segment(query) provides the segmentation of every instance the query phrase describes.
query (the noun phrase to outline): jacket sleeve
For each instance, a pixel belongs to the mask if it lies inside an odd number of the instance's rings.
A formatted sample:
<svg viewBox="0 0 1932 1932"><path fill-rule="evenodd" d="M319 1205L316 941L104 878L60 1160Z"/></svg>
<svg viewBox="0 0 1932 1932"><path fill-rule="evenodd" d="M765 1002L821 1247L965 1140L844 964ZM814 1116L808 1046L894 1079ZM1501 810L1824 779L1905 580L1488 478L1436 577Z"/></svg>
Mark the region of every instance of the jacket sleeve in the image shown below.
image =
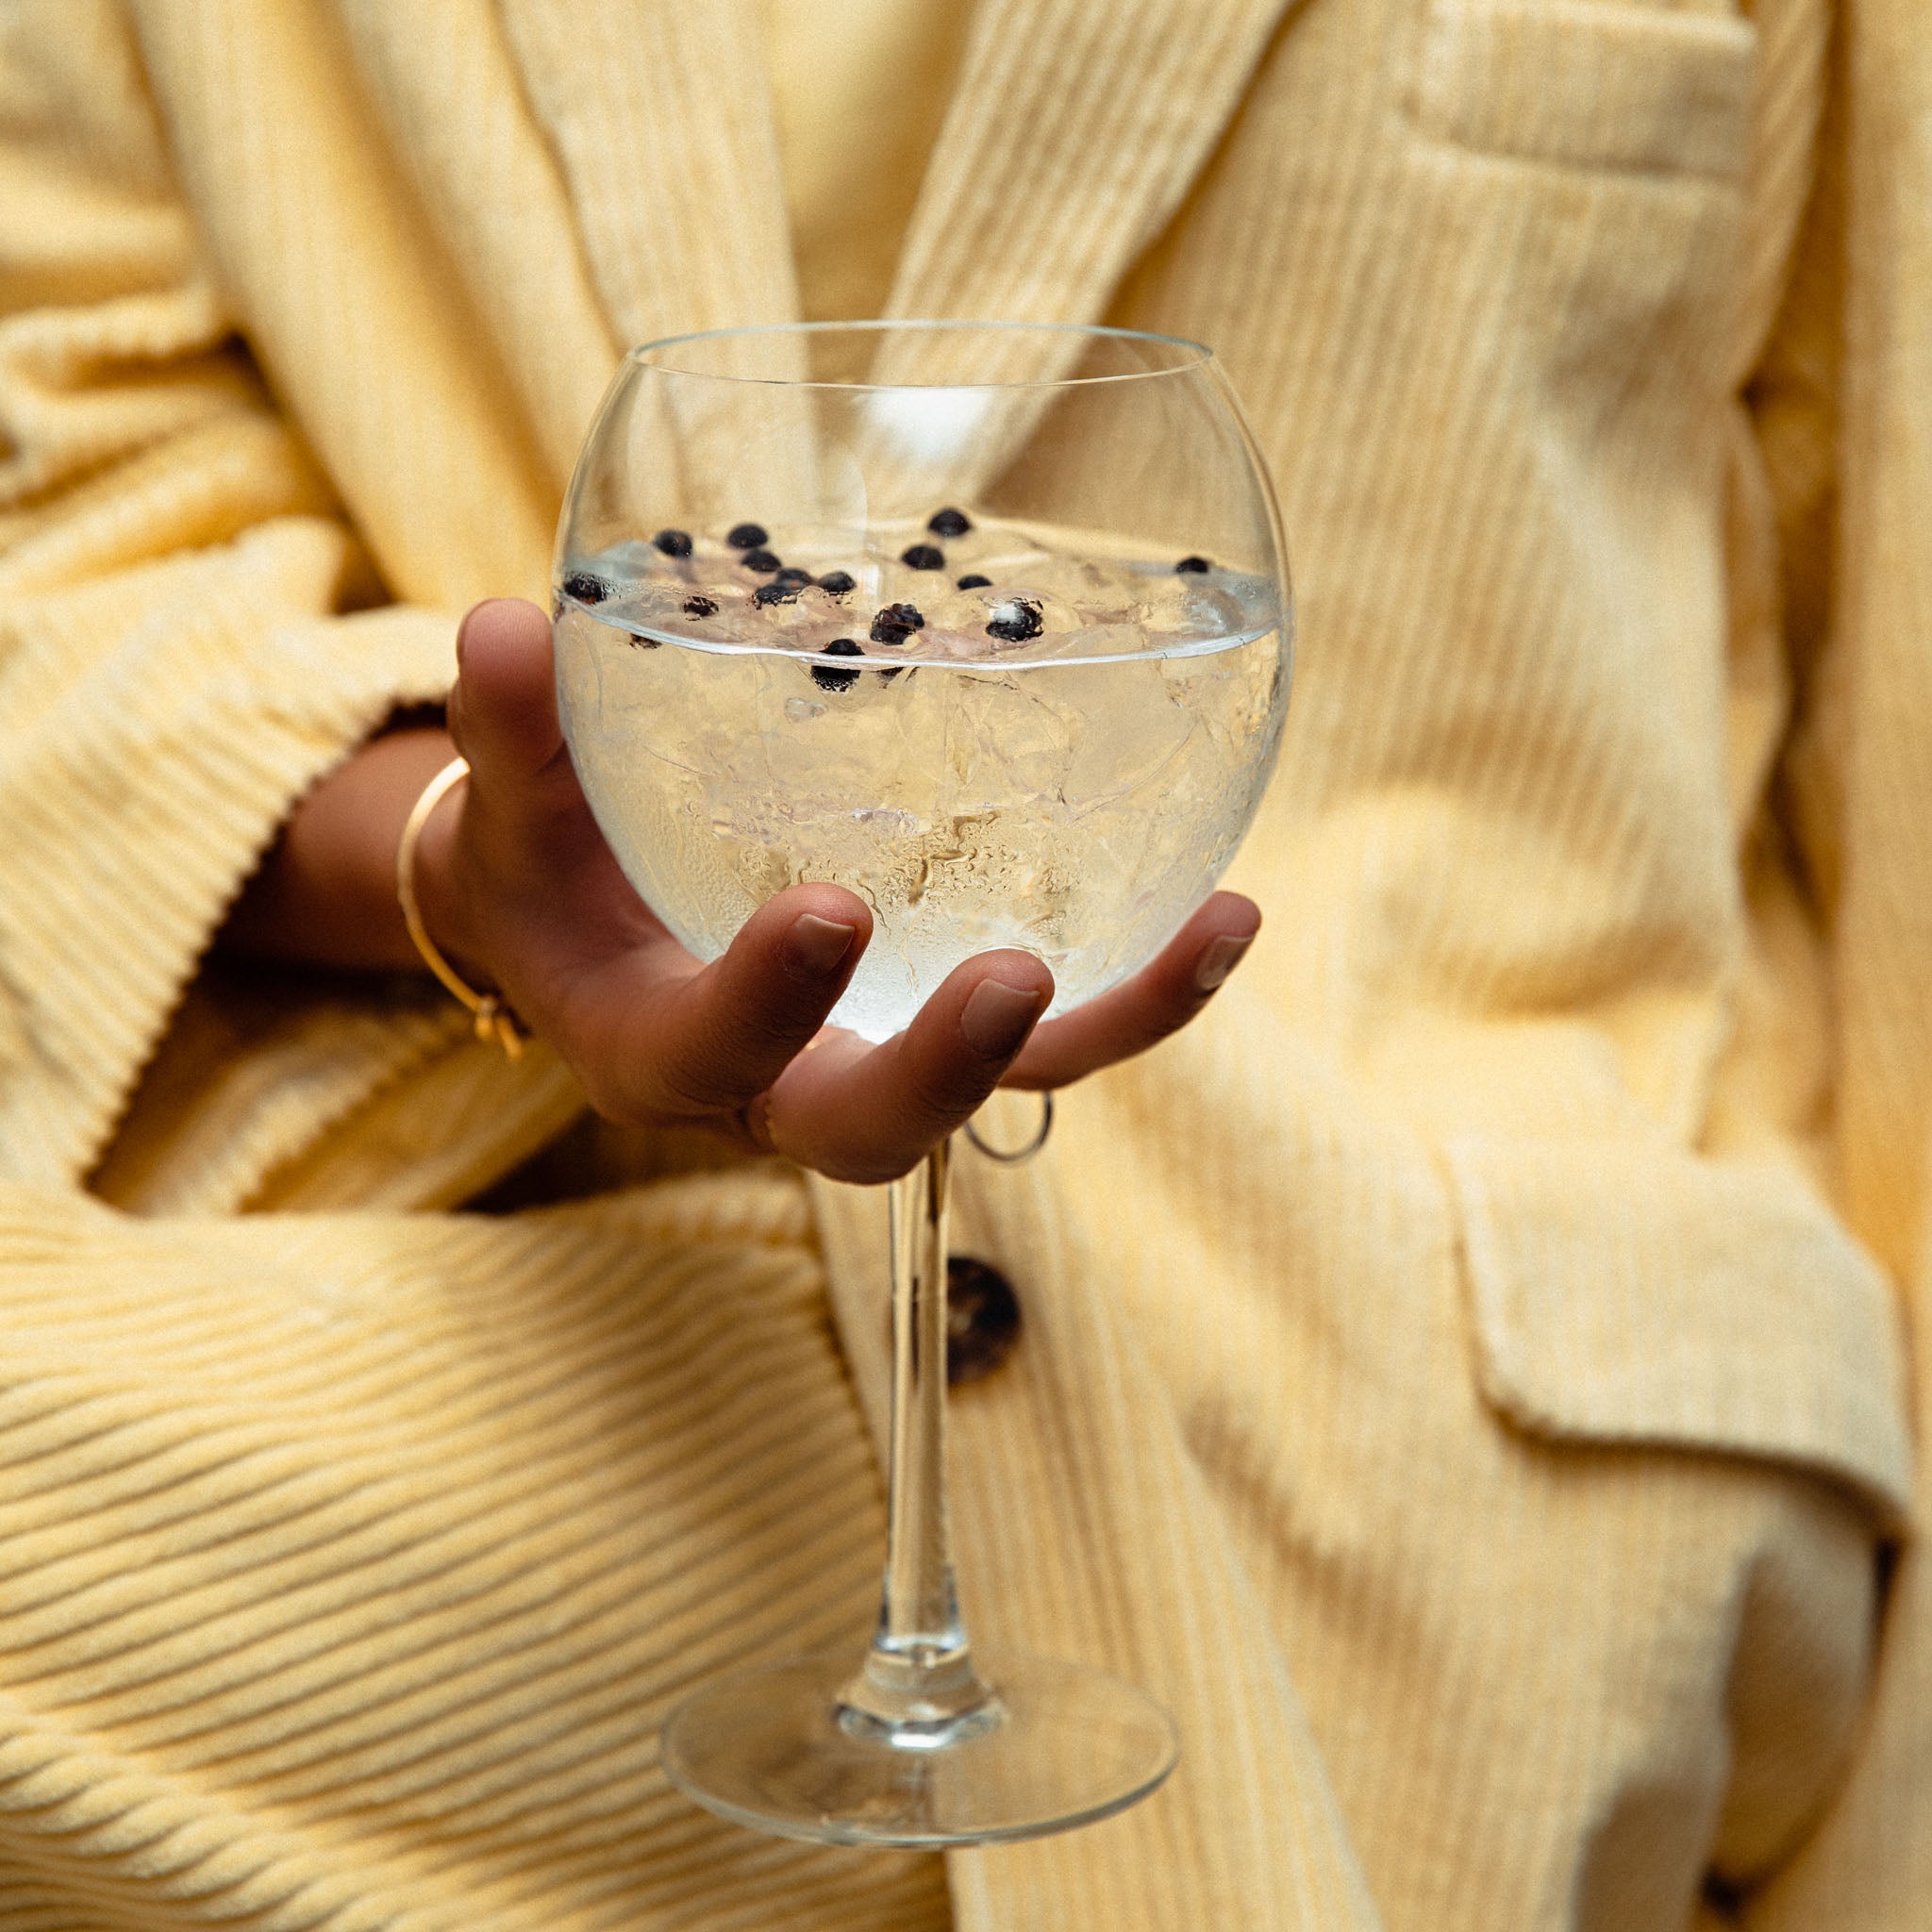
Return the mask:
<svg viewBox="0 0 1932 1932"><path fill-rule="evenodd" d="M425 601L382 604L385 589L323 471L262 382L175 176L139 55L118 8L63 2L0 14L0 1177L55 1189L77 1184L94 1165L175 1018L223 914L295 799L402 703L441 697L453 673L454 611ZM315 1054L284 1053L282 1068L334 1083L290 1112L290 1080L260 1081L258 1167L298 1147L317 1118L454 1037L446 1014L376 990L358 1000L284 999L283 1030L307 1024ZM193 1206L236 1206L211 1182ZM234 1055L234 1016L215 1027Z"/></svg>
<svg viewBox="0 0 1932 1932"><path fill-rule="evenodd" d="M1799 682L1798 720L1779 788L1829 966L1836 1081L1828 1148L1850 1222L1902 1286L1917 1345L1913 1412L1919 1453L1916 1509L1886 1605L1873 1708L1857 1757L1833 1807L1789 1865L1749 1898L1743 1916L1752 1932L1788 1932L1828 1924L1847 1932L1900 1932L1922 1924L1932 1888L1932 1583L1924 1540L1932 1510L1924 1445L1932 1437L1932 1385L1924 1354L1932 1324L1932 1261L1925 1224L1932 1109L1932 50L1911 0L1884 0L1842 11L1836 120L1826 127L1815 216L1778 336L1757 388L1757 413L1784 536L1787 618Z"/></svg>

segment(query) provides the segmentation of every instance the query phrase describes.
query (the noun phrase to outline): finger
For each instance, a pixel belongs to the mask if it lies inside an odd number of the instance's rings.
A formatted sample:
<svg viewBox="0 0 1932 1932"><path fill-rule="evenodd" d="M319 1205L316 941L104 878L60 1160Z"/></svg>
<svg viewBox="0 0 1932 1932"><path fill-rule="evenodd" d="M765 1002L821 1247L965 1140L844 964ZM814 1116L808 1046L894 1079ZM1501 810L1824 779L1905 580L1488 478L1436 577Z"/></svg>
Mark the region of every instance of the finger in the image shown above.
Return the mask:
<svg viewBox="0 0 1932 1932"><path fill-rule="evenodd" d="M754 1131L775 1150L837 1179L874 1183L906 1173L939 1141L963 1124L995 1087L1052 998L1053 977L1042 962L1027 953L1010 950L978 956L954 971L901 1036L874 1048L849 1035L835 1034L790 1065L752 1117Z"/></svg>
<svg viewBox="0 0 1932 1932"><path fill-rule="evenodd" d="M547 786L560 796L548 801L568 803L575 792L556 706L550 622L538 607L523 600L505 598L481 602L467 613L458 637L458 676L449 702L449 726L457 746L472 766L472 792L494 804L511 799L533 804L532 789Z"/></svg>
<svg viewBox="0 0 1932 1932"><path fill-rule="evenodd" d="M1260 909L1243 895L1224 891L1211 895L1152 962L1118 988L1038 1028L1002 1084L1031 1089L1054 1089L1143 1051L1178 1029L1198 1013L1241 960L1261 924Z"/></svg>
<svg viewBox="0 0 1932 1932"><path fill-rule="evenodd" d="M525 997L553 957L596 958L638 943L662 930L625 879L605 843L575 778L557 717L549 622L537 607L518 599L493 599L472 607L458 634L458 676L447 705L450 735L471 768L458 808L431 818L418 845L426 903L434 900L445 931L505 989Z"/></svg>
<svg viewBox="0 0 1932 1932"><path fill-rule="evenodd" d="M813 883L791 888L761 906L720 958L703 967L667 936L566 974L543 1025L575 1063L600 1111L618 1121L638 1122L667 1117L696 1119L737 1113L779 1078L789 1064L820 1031L870 941L873 919L863 900L841 887Z"/></svg>

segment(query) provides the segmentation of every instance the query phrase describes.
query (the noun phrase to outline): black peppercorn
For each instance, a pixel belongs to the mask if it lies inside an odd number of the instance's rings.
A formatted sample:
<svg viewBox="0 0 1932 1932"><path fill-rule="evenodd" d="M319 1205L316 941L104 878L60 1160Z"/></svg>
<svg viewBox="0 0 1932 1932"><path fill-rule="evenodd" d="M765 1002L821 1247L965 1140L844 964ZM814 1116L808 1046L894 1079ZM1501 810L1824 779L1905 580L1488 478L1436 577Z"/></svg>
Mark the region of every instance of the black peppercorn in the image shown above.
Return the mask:
<svg viewBox="0 0 1932 1932"><path fill-rule="evenodd" d="M896 603L884 608L875 614L870 631L872 641L896 646L902 645L912 633L924 628L925 620L916 607L906 603Z"/></svg>
<svg viewBox="0 0 1932 1932"><path fill-rule="evenodd" d="M1021 642L1040 636L1042 630L1041 608L1038 602L1025 598L1014 598L999 608L998 611L985 627L989 635L1003 641Z"/></svg>
<svg viewBox="0 0 1932 1932"><path fill-rule="evenodd" d="M858 670L838 669L815 664L810 667L811 678L820 688L830 691L846 691L858 679ZM838 638L824 646L824 655L835 657L858 657L863 655L861 648L852 638Z"/></svg>

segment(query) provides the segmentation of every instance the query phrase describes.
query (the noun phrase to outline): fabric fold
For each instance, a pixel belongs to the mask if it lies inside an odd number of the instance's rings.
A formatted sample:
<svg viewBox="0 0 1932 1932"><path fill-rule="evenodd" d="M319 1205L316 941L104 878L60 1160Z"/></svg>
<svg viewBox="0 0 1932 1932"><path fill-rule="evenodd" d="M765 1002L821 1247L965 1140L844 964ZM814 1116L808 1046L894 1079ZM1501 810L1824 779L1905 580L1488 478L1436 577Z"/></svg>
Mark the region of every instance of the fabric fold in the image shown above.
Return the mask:
<svg viewBox="0 0 1932 1932"><path fill-rule="evenodd" d="M87 668L63 707L10 743L0 766L0 808L9 827L9 861L0 875L0 975L15 998L22 1051L0 1074L0 1147L10 1177L70 1186L92 1165L223 913L297 795L405 700L440 698L453 675L449 623L425 612L386 611L335 622L313 615L329 604L346 553L341 531L322 520L293 518L267 523L229 545L14 611L12 623L28 633L44 626Z"/></svg>
<svg viewBox="0 0 1932 1932"><path fill-rule="evenodd" d="M759 54L758 18L750 0L500 0L503 21L536 115L547 130L613 335L622 349L681 332L796 321L797 300L768 82Z"/></svg>
<svg viewBox="0 0 1932 1932"><path fill-rule="evenodd" d="M556 499L515 384L507 377L367 97L341 25L315 5L238 8L220 0L140 0L130 8L184 199L239 326L276 392L320 458L395 597L433 608L458 608L483 592L544 595Z"/></svg>
<svg viewBox="0 0 1932 1932"><path fill-rule="evenodd" d="M1686 1153L1605 1141L1535 1142L1456 1137L1442 1150L1458 1205L1481 1384L1495 1406L1524 1428L1575 1440L1657 1443L1793 1460L1856 1485L1893 1529L1902 1525L1912 1501L1913 1448L1907 1424L1904 1342L1895 1295L1883 1272L1786 1166L1710 1162Z"/></svg>
<svg viewBox="0 0 1932 1932"><path fill-rule="evenodd" d="M1291 0L1093 0L1046 7L1038 0L979 0L949 105L908 228L887 311L890 316L1064 322L1097 321L1121 276L1175 211L1235 109L1270 36ZM1015 344L1016 372L1035 378L1058 373L1040 364L1037 337Z"/></svg>
<svg viewBox="0 0 1932 1932"><path fill-rule="evenodd" d="M338 0L338 9L390 139L518 395L542 452L550 489L560 496L617 357L556 163L521 89L498 8L482 0Z"/></svg>
<svg viewBox="0 0 1932 1932"><path fill-rule="evenodd" d="M77 1197L0 1184L0 1265L8 1284L8 1365L0 1385L0 1861L10 1897L69 1923L312 1928L646 1923L923 1932L945 1924L936 1860L864 1860L732 1831L672 1791L657 1763L657 1729L692 1682L769 1655L859 1640L876 1572L878 1480L822 1313L823 1281L793 1180L764 1171L508 1218L360 1213L134 1220ZM693 1866L719 1874L719 1904L689 1899Z"/></svg>

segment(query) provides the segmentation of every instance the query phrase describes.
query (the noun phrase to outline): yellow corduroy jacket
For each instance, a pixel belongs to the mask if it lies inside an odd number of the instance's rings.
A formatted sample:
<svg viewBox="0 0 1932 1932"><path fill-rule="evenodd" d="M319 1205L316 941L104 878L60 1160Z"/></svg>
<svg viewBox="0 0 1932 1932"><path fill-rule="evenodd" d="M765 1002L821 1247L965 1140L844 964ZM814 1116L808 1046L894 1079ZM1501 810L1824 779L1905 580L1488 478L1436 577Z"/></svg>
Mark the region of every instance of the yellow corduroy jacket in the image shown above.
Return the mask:
<svg viewBox="0 0 1932 1932"><path fill-rule="evenodd" d="M1932 1584L1918 1547L1906 1324L1932 1303L1924 1230L1932 1031L1932 35L1901 0L978 0L892 286L891 312L1108 320L1205 338L1223 353L1277 476L1296 560L1305 652L1281 771L1234 876L1270 914L1250 963L1187 1035L1068 1095L1049 1154L1019 1174L964 1166L958 1240L1011 1274L1026 1319L1014 1359L956 1402L957 1526L968 1607L987 1638L1108 1662L1178 1714L1184 1764L1155 1800L1089 1832L939 1859L815 1851L731 1830L685 1805L656 1770L654 1727L682 1689L733 1661L861 1634L877 1574L881 1318L875 1202L763 1164L681 1174L516 1214L451 1212L559 1133L578 1100L554 1059L497 1060L421 988L237 978L201 961L211 931L293 800L393 708L447 687L455 614L487 592L542 593L556 504L620 347L675 330L789 316L796 301L768 96L749 0L13 0L0 37L0 1928L349 1927L1407 1928L1907 1932L1932 1899Z"/></svg>

